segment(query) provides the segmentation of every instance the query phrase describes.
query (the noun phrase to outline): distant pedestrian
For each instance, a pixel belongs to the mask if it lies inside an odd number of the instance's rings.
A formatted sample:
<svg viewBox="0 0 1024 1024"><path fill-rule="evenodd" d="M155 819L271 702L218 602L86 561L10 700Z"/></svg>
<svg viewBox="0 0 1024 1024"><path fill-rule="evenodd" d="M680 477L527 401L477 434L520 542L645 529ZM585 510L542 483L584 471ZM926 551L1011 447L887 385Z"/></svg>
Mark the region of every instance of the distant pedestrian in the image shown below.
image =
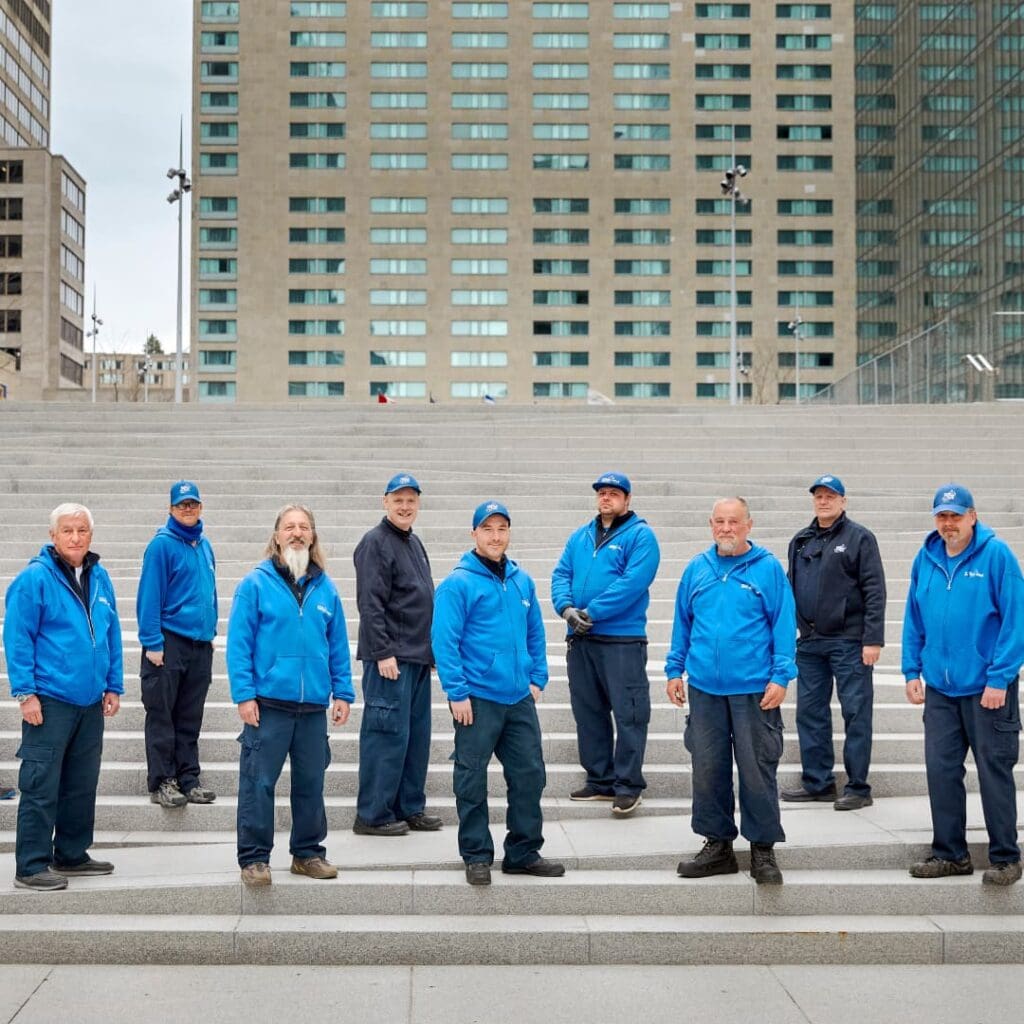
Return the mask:
<svg viewBox="0 0 1024 1024"><path fill-rule="evenodd" d="M931 856L909 868L911 876L925 878L972 874L973 868L966 837L965 759L969 749L974 757L988 838L989 867L982 876L985 883L1009 886L1021 878L1021 855L1017 837L1017 807L1014 768L1018 760L1021 724L1017 678L1024 660L1024 581L1017 558L993 530L979 521L970 490L954 482L938 488L932 504L935 529L928 534L913 563L903 629L902 663L908 702L924 706L925 757L933 830Z"/></svg>

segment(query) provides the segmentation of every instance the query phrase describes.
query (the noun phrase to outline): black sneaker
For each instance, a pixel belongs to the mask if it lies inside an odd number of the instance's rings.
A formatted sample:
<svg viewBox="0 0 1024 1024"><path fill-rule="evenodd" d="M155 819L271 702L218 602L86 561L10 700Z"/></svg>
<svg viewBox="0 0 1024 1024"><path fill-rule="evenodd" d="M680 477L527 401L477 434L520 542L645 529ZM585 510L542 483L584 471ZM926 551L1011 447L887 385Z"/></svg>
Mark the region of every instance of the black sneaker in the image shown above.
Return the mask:
<svg viewBox="0 0 1024 1024"><path fill-rule="evenodd" d="M443 819L437 816L431 815L423 812L409 816L405 821L409 828L414 831L436 831L442 828L443 824Z"/></svg>
<svg viewBox="0 0 1024 1024"><path fill-rule="evenodd" d="M484 862L471 862L465 864L465 873L467 881L470 885L477 886L485 886L491 884L491 875L490 866Z"/></svg>
<svg viewBox="0 0 1024 1024"><path fill-rule="evenodd" d="M911 876L917 878L935 878L953 876L965 876L973 874L973 865L969 855L959 861L947 860L931 856L925 860L912 865L908 871Z"/></svg>
<svg viewBox="0 0 1024 1024"><path fill-rule="evenodd" d="M982 879L983 883L992 885L1009 886L1018 881L1022 876L1022 866L1020 861L1014 862L1002 862L994 864L984 871Z"/></svg>
<svg viewBox="0 0 1024 1024"><path fill-rule="evenodd" d="M814 794L801 787L781 790L780 796L783 801L792 802L834 802L837 797L837 792L834 786L826 790Z"/></svg>
<svg viewBox="0 0 1024 1024"><path fill-rule="evenodd" d="M356 817L352 829L355 834L370 836L402 836L410 833L410 826L404 821L397 821L387 822L380 825L371 825Z"/></svg>
<svg viewBox="0 0 1024 1024"><path fill-rule="evenodd" d="M36 874L25 876L15 876L14 887L38 891L56 891L66 889L68 885L67 879L61 875L57 874L50 870L45 870Z"/></svg>
<svg viewBox="0 0 1024 1024"><path fill-rule="evenodd" d="M773 844L757 844L751 843L751 863L750 872L751 876L757 884L765 884L778 885L783 883L783 877L775 859Z"/></svg>
<svg viewBox="0 0 1024 1024"><path fill-rule="evenodd" d="M701 878L716 875L738 873L738 864L733 851L732 841L705 839L704 846L692 860L679 862L676 873L683 878Z"/></svg>
<svg viewBox="0 0 1024 1024"><path fill-rule="evenodd" d="M85 861L74 865L65 865L55 862L50 865L51 871L68 876L96 876L112 874L115 869L113 863L95 860L88 856Z"/></svg>
<svg viewBox="0 0 1024 1024"><path fill-rule="evenodd" d="M504 874L525 874L540 877L560 877L564 875L565 869L563 864L538 857L538 859L526 865L520 866L509 866L503 863L501 869Z"/></svg>
<svg viewBox="0 0 1024 1024"><path fill-rule="evenodd" d="M617 816L627 816L633 813L638 809L642 802L642 796L638 793L634 794L624 794L616 795L613 800L612 809L613 814Z"/></svg>
<svg viewBox="0 0 1024 1024"><path fill-rule="evenodd" d="M574 801L611 801L615 798L613 793L600 791L589 785L585 785L575 790L570 793L570 799Z"/></svg>

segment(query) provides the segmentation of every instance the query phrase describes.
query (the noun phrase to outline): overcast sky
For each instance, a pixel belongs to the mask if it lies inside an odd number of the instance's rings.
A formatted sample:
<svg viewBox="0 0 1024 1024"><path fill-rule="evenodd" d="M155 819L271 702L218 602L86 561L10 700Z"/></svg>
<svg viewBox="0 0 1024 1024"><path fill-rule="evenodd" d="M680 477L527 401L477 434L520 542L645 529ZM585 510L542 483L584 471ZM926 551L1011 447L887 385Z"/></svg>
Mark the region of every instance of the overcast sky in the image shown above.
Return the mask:
<svg viewBox="0 0 1024 1024"><path fill-rule="evenodd" d="M148 331L160 337L165 351L174 351L176 323L177 208L165 202L172 186L165 172L177 164L179 119L185 118L185 167L189 169L189 141L192 4L187 0L58 0L53 4L51 150L66 157L87 180L86 319L91 314L95 284L98 314L104 323L98 336L101 350L140 351ZM188 265L189 208L186 204L184 342L189 344Z"/></svg>

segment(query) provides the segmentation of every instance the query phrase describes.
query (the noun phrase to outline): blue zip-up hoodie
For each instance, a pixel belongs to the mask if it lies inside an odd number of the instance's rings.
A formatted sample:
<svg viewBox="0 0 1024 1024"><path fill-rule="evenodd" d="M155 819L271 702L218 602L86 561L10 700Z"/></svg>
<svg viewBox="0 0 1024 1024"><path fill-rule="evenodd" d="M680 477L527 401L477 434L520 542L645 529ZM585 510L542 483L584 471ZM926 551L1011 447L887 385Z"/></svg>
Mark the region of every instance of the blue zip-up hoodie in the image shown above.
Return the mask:
<svg viewBox="0 0 1024 1024"><path fill-rule="evenodd" d="M88 611L62 571L48 545L12 581L6 592L3 637L11 695L38 694L85 708L101 700L105 692L124 693L121 632L113 589L108 573L97 563L89 569Z"/></svg>
<svg viewBox="0 0 1024 1024"><path fill-rule="evenodd" d="M571 535L553 572L551 584L552 604L559 615L570 606L586 611L594 623L589 635L644 638L646 634L646 615L649 602L649 589L656 575L660 560L660 550L653 531L645 519L635 515L599 543L597 537L597 519L590 520Z"/></svg>
<svg viewBox="0 0 1024 1024"><path fill-rule="evenodd" d="M785 687L795 676L796 618L793 594L780 562L766 549L753 544L746 554L734 557L719 557L715 545L688 563L678 587L671 644L666 663L667 678L680 678L685 670L690 685L713 695L733 695L762 692L769 682Z"/></svg>
<svg viewBox="0 0 1024 1024"><path fill-rule="evenodd" d="M350 654L344 613L335 585L323 572L310 579L300 604L269 558L261 563L238 584L232 604L227 631L227 663L232 700L237 704L260 697L284 701L328 706L332 697L352 703L355 697L351 679Z"/></svg>
<svg viewBox="0 0 1024 1024"><path fill-rule="evenodd" d="M162 652L164 644L163 629L168 630L193 640L201 641L212 640L216 633L218 608L215 578L215 560L212 548L206 538L200 535L194 545L169 524L159 529L144 553L136 604L140 643L147 651Z"/></svg>
<svg viewBox="0 0 1024 1024"><path fill-rule="evenodd" d="M1024 581L1018 561L1008 546L995 536L994 531L978 521L971 544L957 563L952 577L948 573L945 544L938 531L930 532L912 564L909 592L904 616L902 656L902 670L907 680L923 678L927 685L952 697L980 694L986 686L1003 690L1017 677L1024 660Z"/></svg>
<svg viewBox="0 0 1024 1024"><path fill-rule="evenodd" d="M504 705L516 704L530 694L530 683L544 689L548 680L545 629L533 579L512 560L507 560L504 582L495 575L469 551L436 590L431 639L439 682L450 701L461 701L472 695Z"/></svg>

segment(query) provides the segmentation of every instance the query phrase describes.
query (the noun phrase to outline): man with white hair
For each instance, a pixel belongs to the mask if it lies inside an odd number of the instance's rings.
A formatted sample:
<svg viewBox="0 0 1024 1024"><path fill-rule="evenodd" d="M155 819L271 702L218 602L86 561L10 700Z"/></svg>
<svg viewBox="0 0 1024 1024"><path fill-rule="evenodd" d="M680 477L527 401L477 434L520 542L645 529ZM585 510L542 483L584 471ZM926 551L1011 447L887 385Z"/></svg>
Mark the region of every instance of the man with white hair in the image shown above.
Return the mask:
<svg viewBox="0 0 1024 1024"><path fill-rule="evenodd" d="M61 504L50 514L50 542L12 582L6 592L3 636L11 693L20 706L22 717L22 741L16 756L22 761L19 777L20 800L17 819L15 887L39 891L65 890L68 876L103 875L114 871L112 863L92 859L88 852L94 837L95 803L102 751L103 718L116 715L123 690L121 634L112 584L91 547L94 519L85 505Z"/></svg>
<svg viewBox="0 0 1024 1024"><path fill-rule="evenodd" d="M291 765L291 873L315 879L335 879L338 869L327 860L324 844L328 829L323 790L330 752L326 720L328 707L333 725L346 723L354 696L344 610L334 584L327 574L312 511L304 505L288 504L278 513L263 561L241 581L235 593L228 626L227 663L231 694L242 720L237 818L237 853L243 883L251 888L271 885L270 857L274 840L274 791L287 757Z"/></svg>

